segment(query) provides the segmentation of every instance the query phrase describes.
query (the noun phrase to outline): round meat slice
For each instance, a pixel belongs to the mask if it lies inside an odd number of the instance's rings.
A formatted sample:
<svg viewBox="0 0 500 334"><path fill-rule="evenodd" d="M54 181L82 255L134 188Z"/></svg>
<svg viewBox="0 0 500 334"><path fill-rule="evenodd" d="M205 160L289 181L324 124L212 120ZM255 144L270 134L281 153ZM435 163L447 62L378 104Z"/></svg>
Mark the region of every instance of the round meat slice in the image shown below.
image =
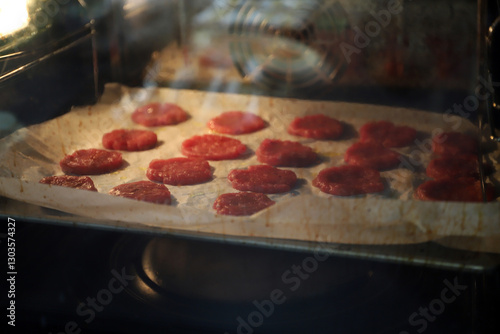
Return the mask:
<svg viewBox="0 0 500 334"><path fill-rule="evenodd" d="M113 188L109 191L109 194L116 196L124 197L141 201L151 202L157 204L171 204L171 195L167 187L164 185L157 184L149 181L137 181L139 182L134 182L120 185Z"/></svg>
<svg viewBox="0 0 500 334"><path fill-rule="evenodd" d="M170 125L174 125L185 121L188 119L188 115L183 109L178 106L174 104L168 103L151 103L140 107L136 109L132 115L132 119L135 123L143 125L149 127Z"/></svg>
<svg viewBox="0 0 500 334"><path fill-rule="evenodd" d="M158 159L151 161L146 174L149 180L177 186L199 184L208 181L212 178L211 168L207 161L199 159L179 157L180 158L173 158L164 160Z"/></svg>
<svg viewBox="0 0 500 334"><path fill-rule="evenodd" d="M211 160L224 160L235 159L241 156L246 150L246 146L236 139L217 135L197 135L185 140L182 144L181 150L183 155L192 158Z"/></svg>
<svg viewBox="0 0 500 334"><path fill-rule="evenodd" d="M419 186L416 190L414 197L417 199L431 201L449 201L472 202L482 202L483 200L481 185L480 181L474 178L466 177L464 178L450 178L427 181ZM495 197L494 187L490 184L486 184L486 201L493 201Z"/></svg>
<svg viewBox="0 0 500 334"><path fill-rule="evenodd" d="M378 171L370 168L346 165L346 166L331 167L320 171L317 177L313 180L312 184L323 192L328 194L340 196L349 196L363 194L380 192L384 190L384 185Z"/></svg>
<svg viewBox="0 0 500 334"><path fill-rule="evenodd" d="M102 139L102 143L105 148L114 150L135 151L140 151L147 150L152 148L156 145L157 141L157 135L153 132L148 130L128 129L117 129L105 134Z"/></svg>
<svg viewBox="0 0 500 334"><path fill-rule="evenodd" d="M222 215L245 216L251 215L257 212L267 208L276 203L270 199L265 194L259 193L243 192L241 193L227 193L219 196L214 203L213 207L217 213Z"/></svg>
<svg viewBox="0 0 500 334"><path fill-rule="evenodd" d="M288 133L298 136L317 139L337 139L343 134L343 128L342 123L335 119L321 114L318 114L301 117L296 117L288 127Z"/></svg>
<svg viewBox="0 0 500 334"><path fill-rule="evenodd" d="M260 145L256 151L256 154L259 162L273 166L294 167L307 167L316 164L319 159L318 155L309 147L301 144L297 142L272 139L265 139Z"/></svg>
<svg viewBox="0 0 500 334"><path fill-rule="evenodd" d="M65 173L81 175L97 175L112 172L120 168L123 162L121 153L108 151L99 149L84 149L75 151L73 154L65 156L60 162L60 166L63 172Z"/></svg>
<svg viewBox="0 0 500 334"><path fill-rule="evenodd" d="M434 179L447 178L470 177L478 178L480 174L478 158L473 155L461 155L459 156L444 156L432 160L427 167L426 172L427 176ZM487 174L491 172L491 166L485 164L485 173Z"/></svg>
<svg viewBox="0 0 500 334"><path fill-rule="evenodd" d="M43 178L39 182L43 184L47 184L66 187L85 190L93 191L97 191L94 184L92 179L87 176L77 176L64 175L60 176L51 176Z"/></svg>
<svg viewBox="0 0 500 334"><path fill-rule="evenodd" d="M283 170L267 165L259 165L255 166L251 166L246 170L233 170L228 174L228 179L231 183L233 188L242 191L249 191L261 193L267 193L271 194L276 193L281 193L290 191L294 186L297 179L296 175L293 171Z"/></svg>
<svg viewBox="0 0 500 334"><path fill-rule="evenodd" d="M397 167L400 163L400 154L397 153L377 143L364 143L358 142L349 147L345 153L344 160L350 165L372 168L378 170L388 170Z"/></svg>
<svg viewBox="0 0 500 334"><path fill-rule="evenodd" d="M440 155L449 155L472 154L477 154L478 148L478 144L476 140L472 137L468 135L462 133L456 132L444 132L444 133L434 136L432 140L432 149L435 154Z"/></svg>
<svg viewBox="0 0 500 334"><path fill-rule="evenodd" d="M415 141L417 133L416 129L406 126L395 126L392 122L384 121L380 121L376 122L371 122L367 123L360 128L360 142L372 142L379 143L386 147L402 147L410 145Z"/></svg>
<svg viewBox="0 0 500 334"><path fill-rule="evenodd" d="M219 133L235 135L252 133L262 129L265 127L265 123L262 118L256 115L249 112L237 111L228 111L210 120L207 125L209 129Z"/></svg>

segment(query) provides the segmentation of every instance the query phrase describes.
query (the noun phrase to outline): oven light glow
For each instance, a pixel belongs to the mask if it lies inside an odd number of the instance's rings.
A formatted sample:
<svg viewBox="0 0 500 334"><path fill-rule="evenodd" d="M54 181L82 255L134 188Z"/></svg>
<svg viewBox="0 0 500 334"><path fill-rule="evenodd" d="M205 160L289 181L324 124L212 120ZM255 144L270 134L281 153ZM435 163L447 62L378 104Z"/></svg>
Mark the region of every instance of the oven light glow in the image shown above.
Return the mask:
<svg viewBox="0 0 500 334"><path fill-rule="evenodd" d="M29 22L29 17L27 7L27 2L30 0L0 0L0 37L3 37L13 33L27 26Z"/></svg>

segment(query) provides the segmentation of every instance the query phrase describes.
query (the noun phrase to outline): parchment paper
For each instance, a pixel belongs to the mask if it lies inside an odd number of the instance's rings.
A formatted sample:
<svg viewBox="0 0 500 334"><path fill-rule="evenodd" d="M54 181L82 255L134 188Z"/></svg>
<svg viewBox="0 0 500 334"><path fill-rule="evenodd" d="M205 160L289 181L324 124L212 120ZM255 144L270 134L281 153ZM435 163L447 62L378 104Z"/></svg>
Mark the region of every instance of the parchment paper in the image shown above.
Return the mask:
<svg viewBox="0 0 500 334"><path fill-rule="evenodd" d="M406 109L338 102L319 102L161 88L131 89L110 83L98 105L79 108L51 121L23 129L0 141L0 195L49 208L108 222L112 220L115 227L126 226L131 222L159 228L208 232L222 235L247 236L359 244L406 244L446 238L447 242L454 237L474 239L473 245L460 243L460 247L500 253L500 201L484 204L416 201L412 199L414 189L425 180L425 167L431 159L429 140L433 134L451 130L474 134L478 131L473 124L462 118ZM213 180L200 185L177 187L168 185L173 197L173 205L158 205L110 196L106 194L115 185L147 179L145 173L151 159L179 157L181 142L194 135L209 133L206 126L208 120L224 111L243 110L258 114L268 122L268 126L259 132L235 137L248 146L247 153L240 159L209 163L213 168ZM154 101L177 103L192 116L189 120L178 125L153 128L159 139L158 147L144 152L123 152L125 164L120 170L110 174L91 176L100 193L38 184L41 178L52 175L62 175L58 162L66 155L78 149L102 148L101 140L104 133L120 128L145 128L132 122L130 116L137 106ZM358 140L357 129L367 121L383 119L417 128L419 137L412 146L399 150L403 157L400 168L382 173L387 186L384 193L346 198L327 195L312 187L311 182L320 170L330 166L343 164L343 156L347 148ZM227 180L229 170L259 164L254 153L264 138L275 138L298 141L311 147L320 154L323 162L311 168L287 168L296 171L299 181L295 189L285 194L269 195L277 204L250 217L217 216L211 206L219 194L235 191ZM295 116L324 112L344 122L347 131L341 139L334 141L319 141L287 135L286 128ZM489 143L486 147L490 152L485 158L499 169L500 154L498 147ZM498 184L499 172L491 176L492 182Z"/></svg>

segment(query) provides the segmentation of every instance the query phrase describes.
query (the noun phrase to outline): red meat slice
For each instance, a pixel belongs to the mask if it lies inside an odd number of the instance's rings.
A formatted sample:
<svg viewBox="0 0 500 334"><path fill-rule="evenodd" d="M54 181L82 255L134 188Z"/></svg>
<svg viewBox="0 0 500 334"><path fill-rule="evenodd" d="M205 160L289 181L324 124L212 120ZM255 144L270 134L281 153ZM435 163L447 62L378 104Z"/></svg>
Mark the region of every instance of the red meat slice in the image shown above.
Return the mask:
<svg viewBox="0 0 500 334"><path fill-rule="evenodd" d="M157 159L150 162L149 167L146 174L149 180L177 186L182 185L190 185L202 183L208 181L212 178L211 168L207 161L199 159L179 157L181 158L175 158L164 160Z"/></svg>
<svg viewBox="0 0 500 334"><path fill-rule="evenodd" d="M156 145L157 141L157 136L154 132L147 130L140 130L134 129L130 130L124 129L118 129L104 135L102 139L102 143L105 148L114 150L135 151L141 151L146 150L152 148Z"/></svg>
<svg viewBox="0 0 500 334"><path fill-rule="evenodd" d="M320 114L319 114L295 118L289 126L288 129L288 133L298 136L317 139L336 139L342 135L343 129L342 123L333 118Z"/></svg>
<svg viewBox="0 0 500 334"><path fill-rule="evenodd" d="M184 141L181 148L182 154L188 157L209 160L222 160L235 159L241 156L246 150L246 146L236 139L217 135L204 135L200 136L194 136Z"/></svg>
<svg viewBox="0 0 500 334"><path fill-rule="evenodd" d="M432 160L427 167L426 172L428 176L435 179L446 178L471 177L478 178L480 174L479 169L479 164L477 156L471 155L462 155L458 156L445 156L438 158ZM490 165L486 164L485 163L484 168L485 175L491 173L492 169Z"/></svg>
<svg viewBox="0 0 500 334"><path fill-rule="evenodd" d="M414 196L417 199L431 201L449 201L472 202L482 202L483 198L480 181L474 178L466 177L462 178L448 178L428 181L422 184L417 188ZM486 201L493 201L495 197L494 188L491 184L486 184Z"/></svg>
<svg viewBox="0 0 500 334"><path fill-rule="evenodd" d="M157 184L149 181L137 181L139 182L134 182L120 185L113 188L109 191L109 194L116 196L124 197L141 201L151 202L157 204L171 204L171 195L167 187L164 185Z"/></svg>
<svg viewBox="0 0 500 334"><path fill-rule="evenodd" d="M93 182L91 178L86 176L75 176L64 175L60 176L51 176L43 178L39 182L43 184L47 184L66 187L85 190L93 191L97 191Z"/></svg>
<svg viewBox="0 0 500 334"><path fill-rule="evenodd" d="M233 170L228 174L228 179L231 183L233 188L242 191L249 191L261 193L281 193L290 191L295 184L297 179L296 175L293 171L283 170L267 165L258 165L256 166L251 166L246 170Z"/></svg>
<svg viewBox="0 0 500 334"><path fill-rule="evenodd" d="M385 170L397 167L400 163L400 155L397 153L377 143L364 143L358 142L349 147L345 153L344 160L350 165L366 167L381 170Z"/></svg>
<svg viewBox="0 0 500 334"><path fill-rule="evenodd" d="M64 173L68 173L80 175L93 175L109 173L120 168L122 164L122 155L118 152L114 152L98 149L84 149L75 151L73 154L65 156L60 162L60 166Z"/></svg>
<svg viewBox="0 0 500 334"><path fill-rule="evenodd" d="M256 151L256 154L259 162L268 164L272 166L297 167L308 167L318 162L318 155L309 147L296 142L271 139L265 139L260 145Z"/></svg>
<svg viewBox="0 0 500 334"><path fill-rule="evenodd" d="M322 170L313 181L312 184L323 192L333 195L342 196L349 196L370 193L376 193L384 190L384 185L378 171L370 168L346 165L347 166L332 167Z"/></svg>
<svg viewBox="0 0 500 334"><path fill-rule="evenodd" d="M477 154L478 149L478 145L475 139L468 135L462 133L456 132L444 132L444 133L434 136L432 140L432 149L435 154L440 155L449 155L472 154Z"/></svg>
<svg viewBox="0 0 500 334"><path fill-rule="evenodd" d="M384 121L380 121L376 122L370 122L364 125L360 129L360 142L372 142L379 143L386 147L401 147L411 145L415 140L417 133L415 129L407 126L395 126L392 122Z"/></svg>
<svg viewBox="0 0 500 334"><path fill-rule="evenodd" d="M224 215L245 216L250 215L267 208L275 203L264 194L260 193L243 192L241 193L227 193L219 196L214 203L213 207L218 214Z"/></svg>
<svg viewBox="0 0 500 334"><path fill-rule="evenodd" d="M132 115L132 119L135 123L143 125L149 127L169 125L174 125L185 121L188 119L188 115L183 109L178 106L174 104L168 103L151 103L140 107L136 109Z"/></svg>
<svg viewBox="0 0 500 334"><path fill-rule="evenodd" d="M226 53L222 50L213 49L209 50L205 50L205 54L199 56L198 62L201 67L215 68L219 68L224 69L232 66L233 62L228 53Z"/></svg>
<svg viewBox="0 0 500 334"><path fill-rule="evenodd" d="M236 111L228 111L210 120L207 125L209 129L219 133L235 135L241 134L245 134L255 132L265 127L265 123L262 118L254 114L248 112Z"/></svg>

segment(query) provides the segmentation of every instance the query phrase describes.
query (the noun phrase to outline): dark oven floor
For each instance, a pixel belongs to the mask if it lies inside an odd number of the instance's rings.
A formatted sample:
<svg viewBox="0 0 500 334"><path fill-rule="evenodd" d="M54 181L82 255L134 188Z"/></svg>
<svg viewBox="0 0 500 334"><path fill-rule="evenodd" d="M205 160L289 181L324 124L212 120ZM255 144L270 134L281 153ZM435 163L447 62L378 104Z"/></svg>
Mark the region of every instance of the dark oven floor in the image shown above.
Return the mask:
<svg viewBox="0 0 500 334"><path fill-rule="evenodd" d="M500 310L500 276L499 262L476 270L447 269L424 264L414 265L298 251L274 249L169 236L66 227L16 220L16 237L15 328L7 325L8 332L41 333L314 333L495 333L500 328L497 317ZM7 239L1 239L2 258L7 259ZM463 252L464 261L473 260L478 254ZM2 295L9 290L4 278L2 282ZM1 298L4 312L8 306L6 299Z"/></svg>

